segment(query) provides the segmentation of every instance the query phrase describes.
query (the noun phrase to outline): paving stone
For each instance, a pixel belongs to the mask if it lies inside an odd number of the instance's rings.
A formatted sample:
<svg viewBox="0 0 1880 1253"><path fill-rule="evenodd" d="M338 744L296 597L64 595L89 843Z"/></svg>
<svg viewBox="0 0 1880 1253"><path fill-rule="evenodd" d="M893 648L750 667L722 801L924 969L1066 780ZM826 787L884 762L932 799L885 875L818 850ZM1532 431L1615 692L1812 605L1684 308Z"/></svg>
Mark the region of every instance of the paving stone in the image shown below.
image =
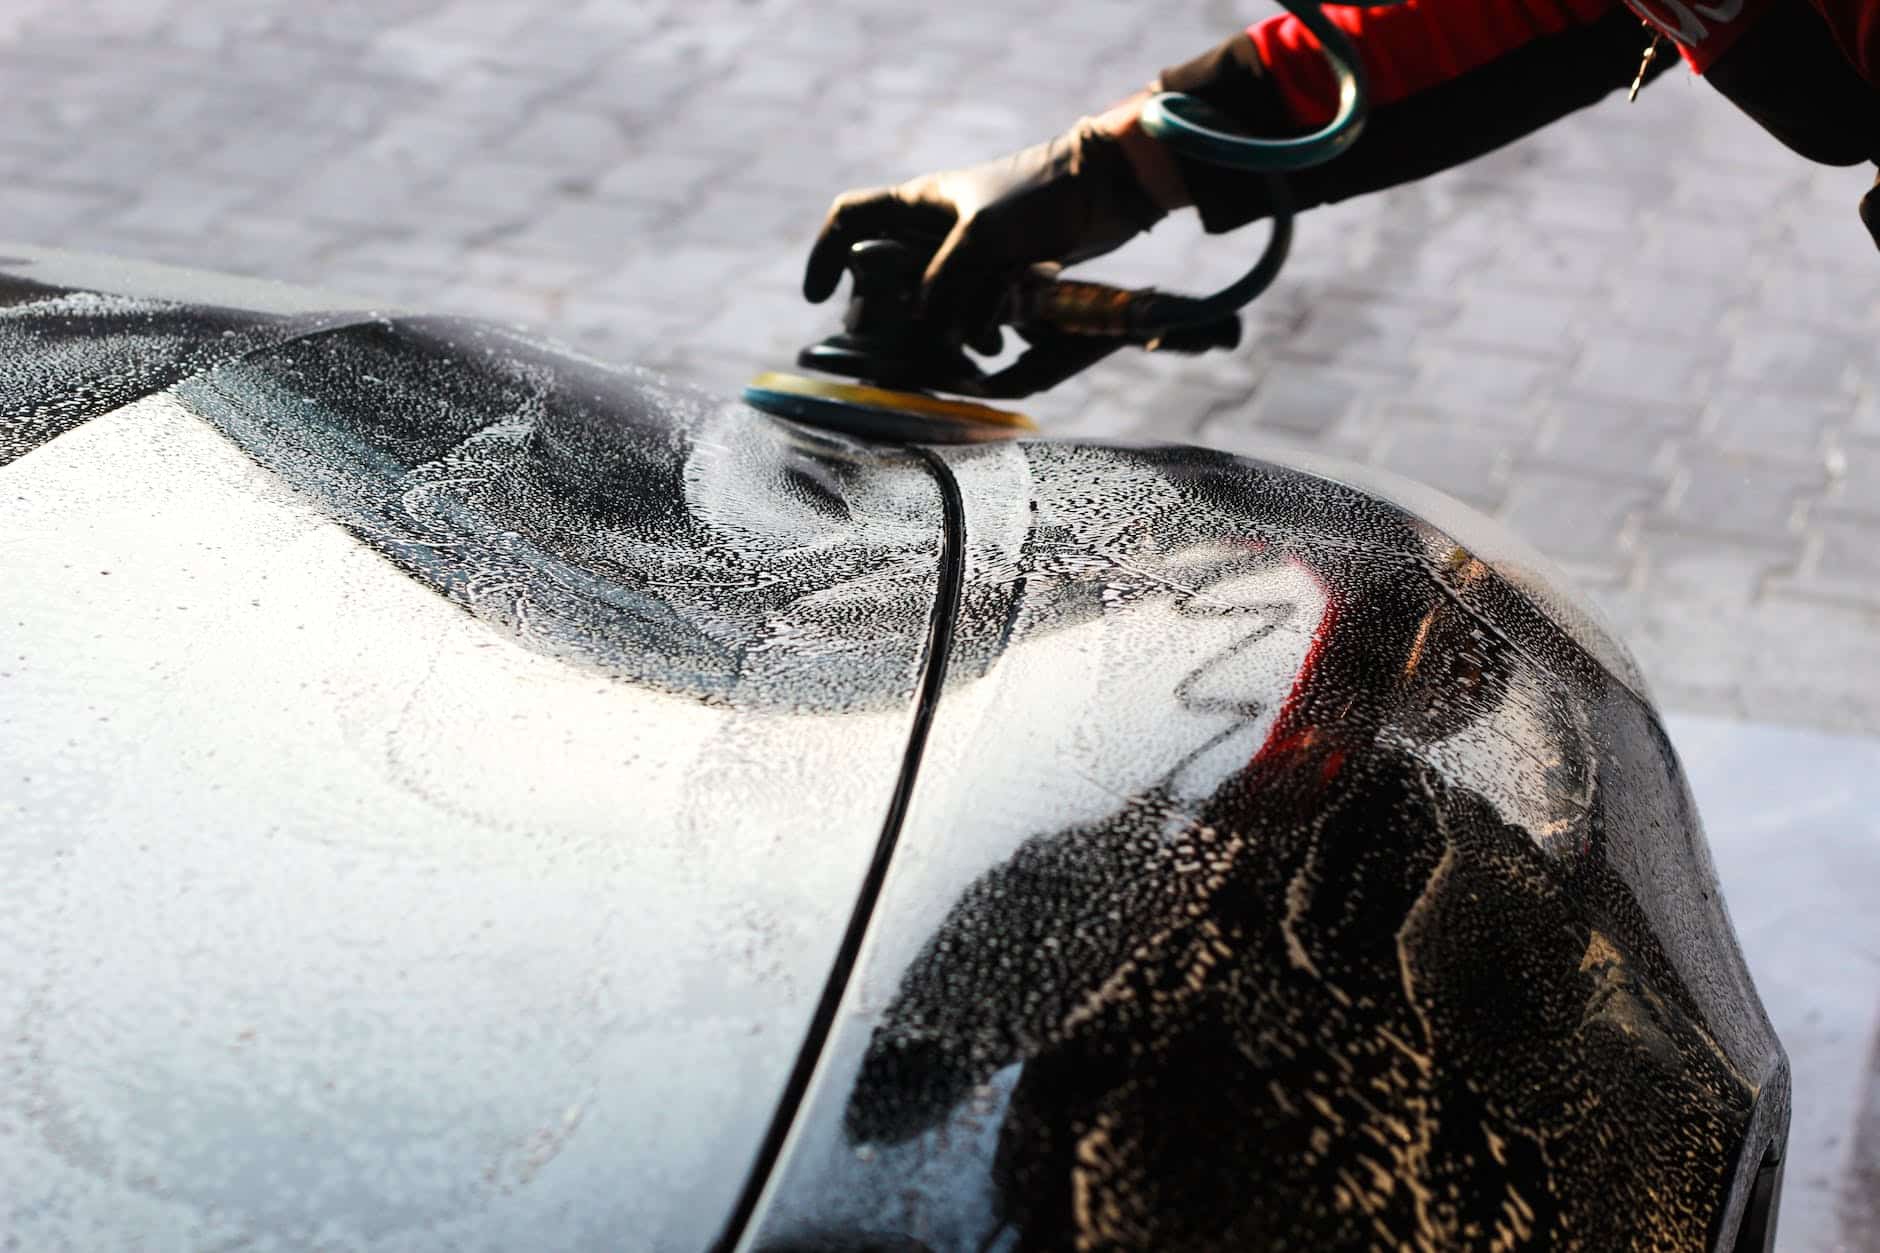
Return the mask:
<svg viewBox="0 0 1880 1253"><path fill-rule="evenodd" d="M283 106L282 112L328 124L319 109L303 107L316 99L329 105L340 93L327 91L331 84L370 102L382 91L399 89L399 78L374 74L369 66L352 62L346 51L299 41L271 38L251 28L213 56L200 57L190 67L193 74L208 78L224 93L236 93L246 99L265 96ZM175 53L165 48L158 53L167 65L177 65Z"/></svg>
<svg viewBox="0 0 1880 1253"><path fill-rule="evenodd" d="M1731 288L1681 281L1678 277L1642 270L1626 270L1612 276L1599 298L1599 312L1593 315L1594 325L1645 334L1655 342L1686 340L1709 343L1724 335L1726 321L1750 300Z"/></svg>
<svg viewBox="0 0 1880 1253"><path fill-rule="evenodd" d="M393 222L419 222L422 200L416 191L422 180L414 179L406 169L352 152L335 161L311 167L292 182L257 193L245 204L248 210L261 216L306 218L314 221L351 227L366 234Z"/></svg>
<svg viewBox="0 0 1880 1253"><path fill-rule="evenodd" d="M1707 276L1738 261L1745 242L1745 229L1741 222L1711 220L1668 207L1660 207L1645 213L1643 221L1645 242L1640 259L1646 265L1677 275Z"/></svg>
<svg viewBox="0 0 1880 1253"><path fill-rule="evenodd" d="M521 34L530 22L527 12L498 0L445 0L426 7L420 15L398 27L398 31L411 37L442 42L459 42L481 48L501 48L506 46L510 38Z"/></svg>
<svg viewBox="0 0 1880 1253"><path fill-rule="evenodd" d="M1781 244L1798 258L1812 265L1829 268L1848 265L1850 257L1872 260L1874 243L1858 216L1857 205L1871 183L1871 175L1848 177L1847 173L1825 169L1816 174L1825 192L1823 199L1811 203L1804 200L1787 205ZM1830 184L1822 176L1831 176L1840 173Z"/></svg>
<svg viewBox="0 0 1880 1253"><path fill-rule="evenodd" d="M856 169L855 186L885 184L926 172L916 164L915 145L925 138L934 115L934 105L910 96L889 95L875 100L857 101L852 111L800 119L805 142L791 145L765 145L754 154L750 140L734 140L729 136L699 147L740 160L756 157L759 161L776 152L791 153L813 168ZM825 189L831 197L843 187L833 186ZM813 136L813 151L805 151Z"/></svg>
<svg viewBox="0 0 1880 1253"><path fill-rule="evenodd" d="M1635 229L1638 215L1651 201L1642 189L1630 184L1548 177L1544 171L1531 179L1532 197L1524 212L1525 220L1546 230L1599 234L1628 233Z"/></svg>
<svg viewBox="0 0 1880 1253"><path fill-rule="evenodd" d="M630 152L610 169L598 175L591 185L595 198L633 203L647 202L670 206L692 203L702 199L707 182L728 172L733 163L731 158L700 153L652 150Z"/></svg>
<svg viewBox="0 0 1880 1253"><path fill-rule="evenodd" d="M1760 317L1744 323L1735 334L1727 367L1730 378L1772 389L1842 398L1851 397L1859 385L1870 355L1867 343L1854 338L1834 335L1817 328L1805 328L1771 318Z"/></svg>
<svg viewBox="0 0 1880 1253"><path fill-rule="evenodd" d="M708 356L718 352L730 356L753 353L780 367L787 367L805 342L828 329L815 324L808 316L779 317L776 309L786 304L780 293L740 283L726 294L717 313L687 332L688 347Z"/></svg>
<svg viewBox="0 0 1880 1253"><path fill-rule="evenodd" d="M1630 567L1631 553L1621 551L1621 534L1652 498L1648 488L1553 472L1524 470L1515 474L1500 516L1509 526L1557 559L1614 573Z"/></svg>
<svg viewBox="0 0 1880 1253"><path fill-rule="evenodd" d="M185 167L208 148L213 140L205 134L179 134L172 132L142 132L134 126L107 125L95 134L78 128L64 133L63 157L42 171L40 186L82 187L111 190L121 197Z"/></svg>
<svg viewBox="0 0 1880 1253"><path fill-rule="evenodd" d="M629 133L619 120L609 115L566 108L549 108L542 111L505 141L500 150L505 156L520 162L541 164L557 169L592 167L597 154L610 154L618 151Z"/></svg>
<svg viewBox="0 0 1880 1253"><path fill-rule="evenodd" d="M1792 161L1758 169L1759 177L1745 177L1742 168L1705 162L1679 162L1670 177L1670 194L1663 200L1677 211L1680 219L1700 219L1730 227L1746 221L1765 222L1780 215L1806 176L1806 167Z"/></svg>
<svg viewBox="0 0 1880 1253"><path fill-rule="evenodd" d="M1144 415L1112 403L1104 378L1091 372L1069 380L1046 393L1025 399L1018 407L1050 432L1092 439L1139 438L1153 439L1165 438L1150 430L1138 435L1136 430L1145 424Z"/></svg>
<svg viewBox="0 0 1880 1253"><path fill-rule="evenodd" d="M76 234L111 210L114 198L101 194L93 194L42 186L10 188L0 195L0 237L33 240L55 238L62 233Z"/></svg>
<svg viewBox="0 0 1880 1253"><path fill-rule="evenodd" d="M1682 528L1731 538L1774 539L1796 533L1801 504L1821 494L1827 483L1826 466L1809 466L1704 448L1686 448L1679 471L1659 515Z"/></svg>
<svg viewBox="0 0 1880 1253"><path fill-rule="evenodd" d="M547 292L575 290L593 282L595 278L592 265L584 259L556 260L494 245L479 245L463 249L459 257L461 278L475 282Z"/></svg>
<svg viewBox="0 0 1880 1253"><path fill-rule="evenodd" d="M1477 282L1462 290L1462 314L1445 329L1444 340L1460 345L1561 360L1572 358L1578 352L1578 326L1588 306L1577 298L1535 290L1514 288L1491 282Z"/></svg>
<svg viewBox="0 0 1880 1253"><path fill-rule="evenodd" d="M1550 406L1542 421L1539 437L1515 459L1521 469L1582 474L1651 486L1663 486L1674 473L1679 435L1652 419L1663 414L1648 408L1582 400L1567 404Z"/></svg>
<svg viewBox="0 0 1880 1253"><path fill-rule="evenodd" d="M649 234L637 228L633 217L618 205L583 199L562 199L546 202L533 218L498 237L505 248L520 253L531 253L558 261L585 261L595 273L603 273L631 259L642 251Z"/></svg>
<svg viewBox="0 0 1880 1253"><path fill-rule="evenodd" d="M318 5L272 6L260 9L256 16L265 21L267 34L298 46L320 45L323 53L338 55L352 52L369 43L378 31L414 20L421 14L437 7L437 0L324 0Z"/></svg>
<svg viewBox="0 0 1880 1253"><path fill-rule="evenodd" d="M1363 391L1360 382L1315 365L1302 362L1281 362L1268 369L1253 395L1248 419L1258 427L1312 437L1333 428L1359 401Z"/></svg>
<svg viewBox="0 0 1880 1253"><path fill-rule="evenodd" d="M1654 698L1661 708L1674 709L1684 713L1726 720L1742 720L1748 717L1741 697L1742 683L1740 679L1724 689L1703 688L1679 681L1678 676L1673 674L1651 679ZM1812 720L1792 720L1791 725L1815 725Z"/></svg>
<svg viewBox="0 0 1880 1253"><path fill-rule="evenodd" d="M1623 265L1628 244L1623 236L1598 237L1573 235L1543 230L1523 222L1495 233L1493 252L1481 263L1480 272L1493 275L1499 283L1581 295L1594 295L1600 291L1604 275L1615 266Z"/></svg>
<svg viewBox="0 0 1880 1253"><path fill-rule="evenodd" d="M43 15L54 7L55 0L17 0L0 11L0 41L17 39L27 34Z"/></svg>
<svg viewBox="0 0 1880 1253"><path fill-rule="evenodd" d="M259 71L250 78L248 90L259 106L276 115L284 128L311 125L321 131L338 134L356 142L375 133L386 117L412 112L427 94L426 88L396 76L371 75L363 72L336 72L329 69L295 93L288 109L278 95L280 81L290 81L291 70ZM237 56L247 57L245 50Z"/></svg>
<svg viewBox="0 0 1880 1253"><path fill-rule="evenodd" d="M750 248L752 239L763 239L804 257L822 224L830 198L819 190L783 191L729 177L711 185L710 192L677 208L671 220L673 229L698 242L744 249L750 262L762 260L762 254ZM608 207L596 202L596 212L606 212Z"/></svg>
<svg viewBox="0 0 1880 1253"><path fill-rule="evenodd" d="M1231 407L1252 422L1255 392L1272 362L1248 362L1240 369L1211 376L1192 368L1197 358L1124 349L1098 364L1087 374L1100 386L1108 400L1126 407L1137 406L1147 411L1160 406L1168 396L1193 397L1194 406L1184 419L1191 425L1205 412Z"/></svg>
<svg viewBox="0 0 1880 1253"><path fill-rule="evenodd" d="M1420 404L1438 410L1483 413L1522 407L1538 395L1544 383L1555 387L1564 380L1561 368L1543 359L1477 352L1433 337L1420 353L1421 369L1414 382L1404 389Z"/></svg>
<svg viewBox="0 0 1880 1253"><path fill-rule="evenodd" d="M746 251L737 247L704 245L682 240L666 240L655 251L633 250L626 260L604 270L592 270L594 277L581 288L584 294L624 306L637 303L699 320L711 315L725 296L730 280L750 263ZM799 302L786 309L789 316L799 316L805 307Z"/></svg>
<svg viewBox="0 0 1880 1253"><path fill-rule="evenodd" d="M421 295L426 283L434 287L449 283L464 272L464 249L462 245L430 234L393 229L370 237L353 239L344 251L341 264L349 275L385 275L398 280L402 288L413 280L421 280L412 290Z"/></svg>
<svg viewBox="0 0 1880 1253"><path fill-rule="evenodd" d="M553 330L564 336L606 346L618 359L632 361L670 359L676 352L691 351L689 335L709 314L695 309L639 303L623 293L600 292L567 294L559 300ZM750 373L725 372L713 364L713 376L708 381L716 385L735 386L747 381ZM729 359L717 352L698 356L698 364L719 363Z"/></svg>
<svg viewBox="0 0 1880 1253"><path fill-rule="evenodd" d="M1859 389L1855 398L1843 409L1844 431L1849 437L1870 441L1880 440L1880 386L1868 381Z"/></svg>
<svg viewBox="0 0 1880 1253"><path fill-rule="evenodd" d="M1857 264L1815 265L1797 260L1769 257L1760 265L1753 297L1745 303L1763 317L1794 325L1818 327L1831 333L1845 334L1863 329L1870 332L1880 325L1880 296L1866 267Z"/></svg>
<svg viewBox="0 0 1880 1253"><path fill-rule="evenodd" d="M672 22L678 14L673 6L653 3L624 5L615 0L572 0L562 7L572 20L610 30L614 39L632 42L643 38L656 29ZM429 4L430 0L408 0L421 5Z"/></svg>
<svg viewBox="0 0 1880 1253"><path fill-rule="evenodd" d="M1838 439L1826 460L1830 476L1830 484L1813 511L1813 516L1880 521L1880 442L1873 438L1850 435Z"/></svg>
<svg viewBox="0 0 1880 1253"><path fill-rule="evenodd" d="M311 167L330 165L343 153L353 151L356 141L351 137L300 126L284 125L267 129L241 130L224 136L203 149L193 160L194 181L233 182L253 188L277 187L300 177Z"/></svg>
<svg viewBox="0 0 1880 1253"><path fill-rule="evenodd" d="M1806 186L1812 168L1756 124L1726 108L1692 112L1686 138L1695 165L1781 187L1786 191Z"/></svg>
<svg viewBox="0 0 1880 1253"><path fill-rule="evenodd" d="M437 81L424 83L428 93L424 106L425 113L476 130L479 151L493 151L551 104L549 85L531 75L526 68L512 67L497 61L480 60L454 69ZM578 103L557 94L551 103L572 111L587 111Z"/></svg>
<svg viewBox="0 0 1880 1253"><path fill-rule="evenodd" d="M527 70L530 76L552 90L568 82L585 80L608 58L614 42L623 36L619 27L594 17L563 14L556 20L532 20L495 43L504 66Z"/></svg>
<svg viewBox="0 0 1880 1253"><path fill-rule="evenodd" d="M1814 520L1809 529L1809 547L1799 570L1793 576L1774 581L1772 590L1800 598L1829 600L1880 612L1880 522L1868 519L1835 517Z"/></svg>
<svg viewBox="0 0 1880 1253"><path fill-rule="evenodd" d="M1838 731L1855 730L1858 718L1872 719L1872 708L1857 693L1864 689L1863 679L1880 668L1880 616L1871 608L1793 596L1772 595L1760 607L1749 637L1754 656L1741 681L1739 695L1745 718L1827 726ZM1819 706L1819 713L1810 714L1810 706Z"/></svg>
<svg viewBox="0 0 1880 1253"><path fill-rule="evenodd" d="M217 267L244 274L302 282L317 282L320 261L358 245L359 237L355 231L286 218L236 214L221 219L203 236L192 238L186 246L199 259L205 239L216 259Z"/></svg>
<svg viewBox="0 0 1880 1253"><path fill-rule="evenodd" d="M1449 424L1400 422L1382 437L1381 445L1370 457L1371 462L1412 479L1425 482L1492 515L1502 504L1508 493L1511 456L1504 443L1476 433L1458 430Z"/></svg>
<svg viewBox="0 0 1880 1253"><path fill-rule="evenodd" d="M1243 340L1237 348L1198 354L1183 354L1166 351L1148 352L1129 348L1112 356L1098 368L1104 375L1122 378L1143 376L1174 383L1189 383L1224 396L1247 400L1269 369L1290 359L1283 353L1283 340L1256 325L1243 329Z"/></svg>
<svg viewBox="0 0 1880 1253"><path fill-rule="evenodd" d="M1714 393L1706 412L1706 428L1713 445L1725 451L1750 453L1763 458L1826 465L1826 442L1829 431L1847 418L1847 405L1810 394L1786 391L1772 392L1731 387Z"/></svg>
<svg viewBox="0 0 1880 1253"><path fill-rule="evenodd" d="M1197 293L1217 289L1253 262L1261 242L1252 231L1226 236L1207 236L1191 218L1172 216L1163 220L1124 247L1067 269L1068 276L1128 287L1153 286L1166 290ZM1283 302L1262 297L1244 312L1249 315L1277 310Z"/></svg>
<svg viewBox="0 0 1880 1253"><path fill-rule="evenodd" d="M1645 558L1648 578L1655 597L1669 597L1690 608L1741 617L1750 613L1770 579L1794 576L1801 564L1805 547L1802 537L1783 534L1748 536L1722 544L1709 532L1685 528L1659 519L1647 519L1638 530L1637 543Z"/></svg>
<svg viewBox="0 0 1880 1253"><path fill-rule="evenodd" d="M1703 394L1719 364L1722 348L1711 342L1680 339L1655 339L1639 334L1622 335L1606 330L1589 334L1573 370L1564 383L1577 393L1644 405L1664 404Z"/></svg>
<svg viewBox="0 0 1880 1253"><path fill-rule="evenodd" d="M1717 615L1741 611L1700 606L1689 602L1654 600L1637 613L1620 617L1625 637L1658 700L1685 711L1714 713L1731 718L1744 718L1743 700L1746 682L1754 673L1759 642L1746 632L1720 632L1716 626Z"/></svg>
<svg viewBox="0 0 1880 1253"><path fill-rule="evenodd" d="M754 6L744 11L743 20L668 20L634 38L631 44L635 57L647 64L667 64L686 68L694 85L711 81L712 73L733 66L745 50L756 44L764 57L788 61L804 55L815 64L827 59L839 64L856 62L865 58L867 33L852 22L772 21Z"/></svg>
<svg viewBox="0 0 1880 1253"><path fill-rule="evenodd" d="M1663 125L1676 110L1675 102L1665 101L1666 84L1661 80L1647 88L1637 101L1616 116L1610 109L1587 110L1563 120L1534 140L1549 153L1548 169L1584 181L1613 183L1633 187L1662 186L1666 158Z"/></svg>
<svg viewBox="0 0 1880 1253"><path fill-rule="evenodd" d="M1531 448L1540 435L1547 407L1539 402L1469 409L1457 404L1433 404L1416 388L1399 387L1390 391L1373 391L1367 395L1357 414L1369 419L1368 429L1381 436L1401 424L1443 424L1495 442L1515 456Z"/></svg>
<svg viewBox="0 0 1880 1253"><path fill-rule="evenodd" d="M1331 290L1364 291L1384 295L1418 293L1437 298L1452 295L1459 284L1493 268L1494 245L1487 239L1439 226L1420 236L1409 232L1407 223L1393 218L1372 223L1347 241L1347 269L1330 286Z"/></svg>
<svg viewBox="0 0 1880 1253"><path fill-rule="evenodd" d="M504 323L537 326L565 320L563 296L519 288L515 285L460 279L436 290L431 302L436 311Z"/></svg>
<svg viewBox="0 0 1880 1253"><path fill-rule="evenodd" d="M638 334L634 333L634 314L626 314L617 319L629 328L623 335L611 324L594 341L596 349L630 357L706 390L728 398L734 396L757 375L776 366L776 361L751 350L728 353L722 351L700 352L687 342L673 339L669 334L654 327Z"/></svg>
<svg viewBox="0 0 1880 1253"><path fill-rule="evenodd" d="M0 185L12 187L30 187L40 185L45 170L68 155L67 141L62 134L49 128L29 124L0 129L0 179L5 180Z"/></svg>
<svg viewBox="0 0 1880 1253"><path fill-rule="evenodd" d="M439 275L375 264L368 258L349 252L342 260L321 267L320 281L336 291L344 292L372 308L428 308L430 296L445 279Z"/></svg>
<svg viewBox="0 0 1880 1253"><path fill-rule="evenodd" d="M1245 414L1246 400L1242 397L1230 397L1196 383L1155 379L1135 388L1111 380L1098 403L1073 426L1064 429L1106 436L1173 442L1195 441L1205 429L1252 429ZM1024 405L1027 412L1044 422L1048 413L1057 408L1055 394Z"/></svg>
<svg viewBox="0 0 1880 1253"><path fill-rule="evenodd" d="M1455 305L1430 305L1386 297L1329 293L1311 301L1300 329L1281 343L1287 355L1397 374L1415 374L1419 360L1416 351L1426 330L1453 324Z"/></svg>
<svg viewBox="0 0 1880 1253"><path fill-rule="evenodd" d="M1778 667L1774 673L1753 667L1746 670L1739 681L1730 717L1754 723L1812 727L1835 734L1860 734L1862 725L1872 723L1872 711L1864 711L1845 686L1835 686L1835 680L1847 678L1832 668L1810 666L1795 675L1782 672L1788 667ZM1765 655L1780 653L1783 647L1794 648L1792 641L1770 646ZM1830 1247L1850 1249L1859 1247L1845 1244ZM1800 1202L1805 1194L1799 1191L1793 1199Z"/></svg>
<svg viewBox="0 0 1880 1253"><path fill-rule="evenodd" d="M1670 438L1686 441L1701 438L1705 394L1673 395L1646 401L1634 400L1620 401L1608 395L1582 392L1564 387L1548 394L1541 408L1544 416L1558 424L1561 429L1589 425L1597 430L1621 427L1658 432ZM1617 449L1609 464L1619 467L1636 464L1636 458L1628 449Z"/></svg>
<svg viewBox="0 0 1880 1253"><path fill-rule="evenodd" d="M463 164L427 189L432 197L458 207L463 214L491 223L524 223L547 205L567 198L571 175L567 167L522 161L485 158Z"/></svg>
<svg viewBox="0 0 1880 1253"><path fill-rule="evenodd" d="M129 200L113 209L108 218L111 225L137 234L181 238L198 237L228 216L233 207L251 198L255 189L245 182L189 177L181 177L154 181Z"/></svg>

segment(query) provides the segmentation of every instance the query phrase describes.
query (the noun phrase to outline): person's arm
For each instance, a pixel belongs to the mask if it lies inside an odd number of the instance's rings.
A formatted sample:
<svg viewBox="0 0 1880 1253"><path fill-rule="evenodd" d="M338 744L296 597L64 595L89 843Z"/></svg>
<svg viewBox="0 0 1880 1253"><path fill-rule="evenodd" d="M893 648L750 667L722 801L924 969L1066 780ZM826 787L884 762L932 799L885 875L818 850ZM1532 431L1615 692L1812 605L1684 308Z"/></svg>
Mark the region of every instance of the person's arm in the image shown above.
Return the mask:
<svg viewBox="0 0 1880 1253"><path fill-rule="evenodd" d="M1359 49L1368 80L1370 112L1359 140L1333 161L1287 176L1297 208L1303 209L1404 183L1465 163L1631 84L1650 37L1638 18L1616 0L1410 0L1389 8L1326 10ZM1162 73L1160 87L1197 96L1254 135L1279 137L1307 133L1329 122L1336 107L1335 79L1316 41L1297 19L1284 15L1259 23L1204 54ZM1263 177L1227 170L1170 154L1180 174L1184 200L1193 201L1209 231L1227 231L1268 214ZM1665 50L1645 76L1652 79L1678 59Z"/></svg>
<svg viewBox="0 0 1880 1253"><path fill-rule="evenodd" d="M816 303L836 291L851 244L871 238L895 238L917 246L927 260L919 303L935 326L969 344L995 344L1003 292L1012 275L1039 261L1074 263L1107 252L1153 226L1167 211L1193 202L1210 232L1228 230L1268 214L1266 178L1186 160L1142 131L1138 115L1146 91L1040 145L984 164L842 194L832 204L805 267L804 295ZM1358 47L1370 80L1372 112L1358 141L1332 162L1287 176L1300 209L1376 190L1460 164L1630 83L1645 45L1642 25L1614 0L1407 0L1394 8L1331 10ZM1332 116L1333 77L1314 41L1293 18L1261 23L1201 57L1164 72L1159 86L1196 95L1255 135L1305 134Z"/></svg>

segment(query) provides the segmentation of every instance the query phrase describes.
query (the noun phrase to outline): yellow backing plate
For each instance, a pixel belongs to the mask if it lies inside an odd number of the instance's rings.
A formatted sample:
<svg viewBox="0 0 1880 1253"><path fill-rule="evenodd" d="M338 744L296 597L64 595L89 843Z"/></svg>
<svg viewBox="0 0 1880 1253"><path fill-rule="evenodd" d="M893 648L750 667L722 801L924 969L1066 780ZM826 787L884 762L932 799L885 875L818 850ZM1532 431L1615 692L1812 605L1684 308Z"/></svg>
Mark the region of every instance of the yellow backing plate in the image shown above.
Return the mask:
<svg viewBox="0 0 1880 1253"><path fill-rule="evenodd" d="M1027 415L967 401L944 398L922 393L878 388L862 384L819 379L785 372L765 372L752 381L751 387L894 412L950 420L988 424L1020 431L1036 431L1036 425Z"/></svg>

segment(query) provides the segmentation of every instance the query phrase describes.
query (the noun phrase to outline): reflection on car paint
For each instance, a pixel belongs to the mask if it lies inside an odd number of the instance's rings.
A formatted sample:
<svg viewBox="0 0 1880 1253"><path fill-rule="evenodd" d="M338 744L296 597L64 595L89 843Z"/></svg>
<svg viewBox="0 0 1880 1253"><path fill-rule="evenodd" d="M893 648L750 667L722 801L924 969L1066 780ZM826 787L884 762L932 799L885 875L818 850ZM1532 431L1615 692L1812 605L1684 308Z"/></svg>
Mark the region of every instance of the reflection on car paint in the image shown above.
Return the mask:
<svg viewBox="0 0 1880 1253"><path fill-rule="evenodd" d="M1478 1247L1707 1248L1730 1237L1764 1152L1786 1127L1786 1064L1743 974L1676 765L1648 707L1495 571L1392 507L1304 475L1187 450L1135 452L1024 444L947 456L968 487L969 621L1015 623L976 689L942 707L924 776L848 1007L756 1248L841 1237L937 1249ZM1233 536L1237 577L1302 569L1320 591L1236 605L1258 622L1184 661L1184 635L1223 610L1201 553ZM997 802L1016 773L1039 795L1067 799L1089 778L1126 780L1081 821L1052 827L1044 808L1005 813ZM1219 716L1272 722L1201 790L1174 784L1220 740ZM1097 631L1063 631L1057 613L1078 578L1103 586ZM1253 656L1234 697L1197 702L1199 677ZM1109 720L1160 681L1162 722L1118 729ZM1018 527L999 497L1028 496ZM1294 647L1260 651L1288 626ZM1511 795L1510 773L1540 794Z"/></svg>

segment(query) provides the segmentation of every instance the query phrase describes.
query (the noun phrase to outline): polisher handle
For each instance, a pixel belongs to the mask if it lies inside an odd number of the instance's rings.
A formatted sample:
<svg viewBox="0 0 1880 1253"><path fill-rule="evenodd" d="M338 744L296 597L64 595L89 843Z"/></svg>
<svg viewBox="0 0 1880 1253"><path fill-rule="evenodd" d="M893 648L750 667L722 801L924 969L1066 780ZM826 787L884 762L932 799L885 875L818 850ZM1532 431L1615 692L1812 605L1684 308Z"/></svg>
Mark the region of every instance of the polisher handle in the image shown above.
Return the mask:
<svg viewBox="0 0 1880 1253"><path fill-rule="evenodd" d="M1073 334L1130 338L1136 321L1134 311L1139 299L1152 293L1153 289L1132 290L1097 282L1044 277L1034 270L1034 275L1020 285L1013 320L1017 324L1042 323L1058 330Z"/></svg>
<svg viewBox="0 0 1880 1253"><path fill-rule="evenodd" d="M1012 320L1021 326L1041 324L1068 334L1110 337L1155 350L1195 353L1238 346L1241 330L1239 318L1234 312L1195 323L1191 317L1201 304L1189 297L1160 292L1153 288L1129 289L1097 282L1056 278L1048 267L1039 267L1019 286Z"/></svg>

